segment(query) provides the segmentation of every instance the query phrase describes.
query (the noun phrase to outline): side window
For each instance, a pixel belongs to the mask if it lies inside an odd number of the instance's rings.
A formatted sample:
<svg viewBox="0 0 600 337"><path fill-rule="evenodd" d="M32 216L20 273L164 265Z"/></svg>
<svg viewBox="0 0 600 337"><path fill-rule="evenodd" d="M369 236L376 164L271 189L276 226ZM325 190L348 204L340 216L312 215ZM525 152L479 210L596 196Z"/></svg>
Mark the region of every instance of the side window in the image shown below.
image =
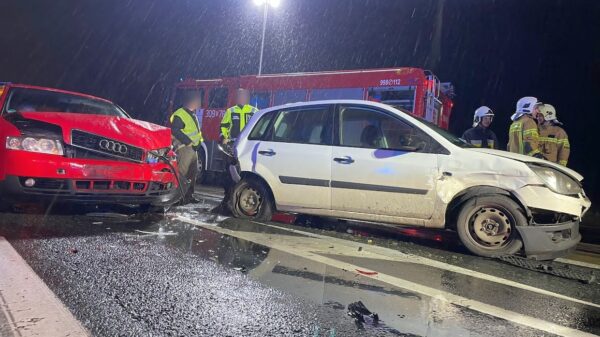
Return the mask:
<svg viewBox="0 0 600 337"><path fill-rule="evenodd" d="M228 99L228 88L224 87L219 87L221 88L214 88L209 91L208 108L225 108L227 107Z"/></svg>
<svg viewBox="0 0 600 337"><path fill-rule="evenodd" d="M270 99L270 93L268 92L253 92L251 96L250 103L252 105L259 109L264 109L268 107L269 107Z"/></svg>
<svg viewBox="0 0 600 337"><path fill-rule="evenodd" d="M281 142L330 145L332 144L332 115L328 106L321 106L319 107L311 107L292 110L282 110L275 119L273 126L272 141Z"/></svg>
<svg viewBox="0 0 600 337"><path fill-rule="evenodd" d="M276 112L274 111L263 115L260 119L256 124L249 135L248 140L262 140L267 135L271 122L276 114Z"/></svg>
<svg viewBox="0 0 600 337"><path fill-rule="evenodd" d="M364 89L362 88L331 88L329 89L312 89L310 97L310 101L324 100L333 99L356 99L360 100L363 99Z"/></svg>
<svg viewBox="0 0 600 337"><path fill-rule="evenodd" d="M341 146L355 147L377 149L402 150L419 150L427 147L427 139L419 130L395 117L374 109L361 107L343 107L340 112L339 134Z"/></svg>
<svg viewBox="0 0 600 337"><path fill-rule="evenodd" d="M280 105L288 103L292 103L301 102L305 101L306 99L307 90L282 90L274 92L274 105Z"/></svg>

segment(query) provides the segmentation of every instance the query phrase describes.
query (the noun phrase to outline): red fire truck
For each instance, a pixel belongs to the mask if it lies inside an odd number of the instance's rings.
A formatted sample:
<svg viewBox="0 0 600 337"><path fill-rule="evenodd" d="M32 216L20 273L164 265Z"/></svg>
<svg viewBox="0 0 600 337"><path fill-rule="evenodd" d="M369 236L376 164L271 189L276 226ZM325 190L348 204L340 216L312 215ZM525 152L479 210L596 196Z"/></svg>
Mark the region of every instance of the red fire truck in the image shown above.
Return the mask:
<svg viewBox="0 0 600 337"><path fill-rule="evenodd" d="M200 177L204 177L206 172L221 172L224 168L224 159L217 147L220 131L220 122L226 109L234 104L236 88L245 88L251 90L251 104L260 109L293 102L335 99L353 99L377 101L391 105L425 119L447 129L453 103L451 99L453 95L452 85L448 83L441 83L437 77L428 71L416 68L393 68L385 69L277 74L254 76L245 76L215 79L186 79L176 84L170 97L169 115L181 105L182 92L191 90L200 92L203 98L203 106L197 112L205 142L199 154Z"/></svg>

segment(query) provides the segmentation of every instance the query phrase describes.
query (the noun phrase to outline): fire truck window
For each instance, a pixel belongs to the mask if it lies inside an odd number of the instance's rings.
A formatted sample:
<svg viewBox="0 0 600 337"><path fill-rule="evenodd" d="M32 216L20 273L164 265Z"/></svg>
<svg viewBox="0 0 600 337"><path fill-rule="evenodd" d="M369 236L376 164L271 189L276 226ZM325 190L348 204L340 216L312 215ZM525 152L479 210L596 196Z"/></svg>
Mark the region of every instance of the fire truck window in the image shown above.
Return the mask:
<svg viewBox="0 0 600 337"><path fill-rule="evenodd" d="M226 108L228 105L228 88L212 88L209 93L209 97L208 102L209 100L208 108Z"/></svg>
<svg viewBox="0 0 600 337"><path fill-rule="evenodd" d="M310 97L311 101L321 100L338 99L356 99L360 100L363 99L364 88L333 88L331 89L316 89L312 90Z"/></svg>
<svg viewBox="0 0 600 337"><path fill-rule="evenodd" d="M269 92L253 92L251 96L250 104L254 106L260 110L269 107L270 100L270 96Z"/></svg>
<svg viewBox="0 0 600 337"><path fill-rule="evenodd" d="M332 124L332 116L328 107L311 108L285 111L281 111L275 120L274 127L273 141L293 143L330 145L332 140L331 126Z"/></svg>
<svg viewBox="0 0 600 337"><path fill-rule="evenodd" d="M412 113L414 108L415 87L411 86L398 86L400 87L382 88L369 88L368 95L368 100L373 101L384 103L400 109L408 111Z"/></svg>
<svg viewBox="0 0 600 337"><path fill-rule="evenodd" d="M196 88L188 89L190 88L178 88L175 95L173 109L177 109L183 106L183 100L186 95L184 94L187 92L192 91L199 92L199 93L202 98L202 103L203 107L205 104L204 99L204 89Z"/></svg>
<svg viewBox="0 0 600 337"><path fill-rule="evenodd" d="M274 105L280 105L288 103L302 102L306 100L307 90L283 90L281 91L276 91L274 94Z"/></svg>

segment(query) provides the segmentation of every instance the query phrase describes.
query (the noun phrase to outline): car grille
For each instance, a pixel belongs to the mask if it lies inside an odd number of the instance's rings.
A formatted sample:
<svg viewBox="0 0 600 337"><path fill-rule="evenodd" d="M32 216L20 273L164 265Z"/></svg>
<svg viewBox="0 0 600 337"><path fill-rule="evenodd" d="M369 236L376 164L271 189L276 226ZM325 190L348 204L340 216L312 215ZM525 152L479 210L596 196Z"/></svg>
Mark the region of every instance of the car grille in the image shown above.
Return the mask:
<svg viewBox="0 0 600 337"><path fill-rule="evenodd" d="M72 145L86 149L95 152L107 155L112 157L116 157L141 162L144 154L144 150L140 148L114 140L93 134L77 130L72 130L72 137L71 141ZM76 150L75 155L79 154Z"/></svg>

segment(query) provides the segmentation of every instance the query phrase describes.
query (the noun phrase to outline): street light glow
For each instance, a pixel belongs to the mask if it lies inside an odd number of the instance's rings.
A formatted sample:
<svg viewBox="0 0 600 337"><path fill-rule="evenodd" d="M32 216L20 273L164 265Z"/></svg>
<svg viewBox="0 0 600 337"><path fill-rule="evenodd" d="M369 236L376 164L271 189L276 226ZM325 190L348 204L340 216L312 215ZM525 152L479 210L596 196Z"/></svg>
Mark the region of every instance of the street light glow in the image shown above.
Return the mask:
<svg viewBox="0 0 600 337"><path fill-rule="evenodd" d="M271 7L276 8L280 5L281 1L279 0L253 0L253 3L257 6L262 6L266 4L270 5Z"/></svg>

